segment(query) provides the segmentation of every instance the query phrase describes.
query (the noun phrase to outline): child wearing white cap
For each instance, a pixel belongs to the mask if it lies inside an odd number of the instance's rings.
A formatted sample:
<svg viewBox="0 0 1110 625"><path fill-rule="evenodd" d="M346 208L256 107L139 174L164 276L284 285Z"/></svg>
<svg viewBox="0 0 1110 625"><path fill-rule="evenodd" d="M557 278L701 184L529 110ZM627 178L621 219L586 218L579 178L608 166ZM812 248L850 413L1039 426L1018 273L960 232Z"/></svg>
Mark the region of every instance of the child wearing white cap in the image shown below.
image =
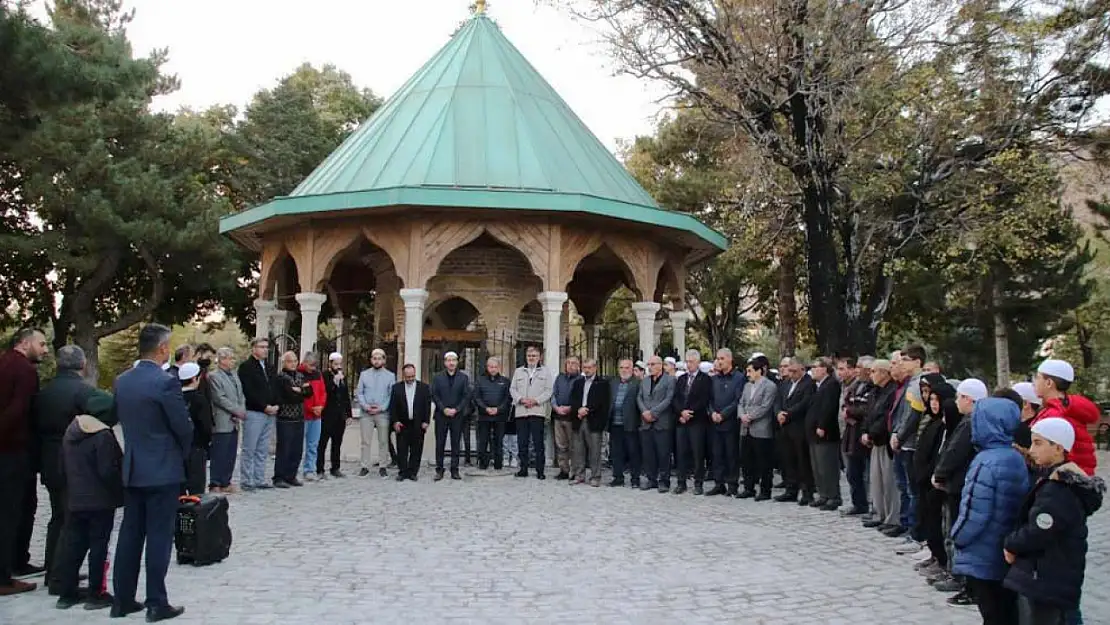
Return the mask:
<svg viewBox="0 0 1110 625"><path fill-rule="evenodd" d="M1081 468L1067 459L1075 444L1075 427L1065 419L1053 417L1040 420L1032 426L1032 443L1029 454L1040 469L1049 475L1038 481L1026 499L1019 517L1020 526L1005 539L1004 556L1010 567L1004 580L1004 587L1019 594L1019 610L1023 623L1064 623L1067 616L1077 612L1083 582L1087 549L1087 517L1099 509L1106 487L1100 478L1087 476Z"/></svg>
<svg viewBox="0 0 1110 625"><path fill-rule="evenodd" d="M1067 393L1075 379L1074 369L1068 362L1056 359L1048 359L1040 364L1033 382L1036 394L1043 399L1043 407L1029 424L1035 425L1041 420L1054 417L1064 418L1072 425L1075 436L1074 446L1070 454L1070 460L1080 467L1087 475L1094 475L1097 464L1094 442L1087 428L1099 422L1101 414L1099 408L1085 396Z"/></svg>

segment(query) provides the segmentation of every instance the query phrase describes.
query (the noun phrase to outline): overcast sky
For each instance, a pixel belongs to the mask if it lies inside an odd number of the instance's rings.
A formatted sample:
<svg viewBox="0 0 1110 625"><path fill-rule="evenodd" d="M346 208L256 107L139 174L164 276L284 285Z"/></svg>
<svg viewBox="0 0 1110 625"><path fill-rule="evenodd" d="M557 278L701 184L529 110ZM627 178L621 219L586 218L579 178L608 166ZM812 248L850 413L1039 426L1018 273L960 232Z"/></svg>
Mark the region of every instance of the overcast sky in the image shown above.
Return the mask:
<svg viewBox="0 0 1110 625"><path fill-rule="evenodd" d="M203 108L219 103L245 104L257 90L272 86L301 63L332 64L351 74L355 83L387 98L446 42L450 35L469 14L467 0L125 0L137 12L128 33L139 55L160 47L169 48L168 72L177 74L182 84L181 90L158 101L158 107L173 111L180 106ZM663 92L634 79L614 76L614 67L597 33L550 8L535 6L534 0L489 0L489 12L507 36L553 86L605 145L614 150L618 140L652 132L660 105L656 103Z"/></svg>

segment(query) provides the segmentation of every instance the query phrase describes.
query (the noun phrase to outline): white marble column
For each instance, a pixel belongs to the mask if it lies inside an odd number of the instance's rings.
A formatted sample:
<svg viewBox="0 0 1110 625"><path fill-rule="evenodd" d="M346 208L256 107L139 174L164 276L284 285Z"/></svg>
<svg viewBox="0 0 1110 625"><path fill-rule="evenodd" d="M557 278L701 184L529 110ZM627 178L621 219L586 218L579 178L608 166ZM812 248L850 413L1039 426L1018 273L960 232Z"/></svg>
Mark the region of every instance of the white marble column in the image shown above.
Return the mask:
<svg viewBox="0 0 1110 625"><path fill-rule="evenodd" d="M637 319L639 339L639 347L641 351L641 357L644 361L655 352L655 316L662 306L656 302L633 302L631 307Z"/></svg>
<svg viewBox="0 0 1110 625"><path fill-rule="evenodd" d="M326 301L327 296L319 293L304 292L294 295L299 305L301 318L300 355L302 359L305 354L315 351L318 338L319 314L323 305Z"/></svg>
<svg viewBox="0 0 1110 625"><path fill-rule="evenodd" d="M687 311L678 310L670 313L670 318L672 326L672 342L677 353L677 357L680 361L685 358L686 346L686 326L692 315Z"/></svg>
<svg viewBox="0 0 1110 625"><path fill-rule="evenodd" d="M563 308L568 299L567 292L547 291L537 294L537 300L542 305L544 323L543 332L544 354L544 365L550 370L557 373L561 369L560 352Z"/></svg>
<svg viewBox="0 0 1110 625"><path fill-rule="evenodd" d="M402 360L398 365L398 373L405 364L412 364L416 367L416 378L421 380L422 368L421 357L422 339L424 320L424 309L429 293L424 289L401 289L399 294L404 303L404 338Z"/></svg>
<svg viewBox="0 0 1110 625"><path fill-rule="evenodd" d="M336 343L335 350L345 357L347 354L347 337L345 333L346 328L345 319L344 317L334 317L329 321L335 330L337 339ZM325 355L326 357L330 355Z"/></svg>
<svg viewBox="0 0 1110 625"><path fill-rule="evenodd" d="M274 315L276 311L276 302L272 300L261 299L257 299L253 301L256 314L256 328L255 339L268 338L271 332Z"/></svg>

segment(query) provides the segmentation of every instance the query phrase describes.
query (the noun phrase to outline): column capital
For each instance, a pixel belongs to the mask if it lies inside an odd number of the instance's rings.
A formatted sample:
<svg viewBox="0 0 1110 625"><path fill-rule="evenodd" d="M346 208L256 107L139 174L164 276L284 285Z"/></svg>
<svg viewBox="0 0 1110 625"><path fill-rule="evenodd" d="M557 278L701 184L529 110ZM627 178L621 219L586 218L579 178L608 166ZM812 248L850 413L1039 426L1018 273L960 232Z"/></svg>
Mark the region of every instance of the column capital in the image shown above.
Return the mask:
<svg viewBox="0 0 1110 625"><path fill-rule="evenodd" d="M303 292L295 294L295 299L298 303L302 313L310 312L319 313L327 298L325 294L310 292Z"/></svg>
<svg viewBox="0 0 1110 625"><path fill-rule="evenodd" d="M693 315L689 311L681 310L676 311L672 311L669 313L669 317L673 325L678 325L685 326L687 322L691 320Z"/></svg>
<svg viewBox="0 0 1110 625"><path fill-rule="evenodd" d="M427 290L418 288L410 289L399 289L399 295L403 301L406 308L423 308L429 295Z"/></svg>
<svg viewBox="0 0 1110 625"><path fill-rule="evenodd" d="M253 304L257 313L271 312L277 309L277 302L273 300L261 299L262 298L253 300Z"/></svg>
<svg viewBox="0 0 1110 625"><path fill-rule="evenodd" d="M647 320L654 321L655 315L661 308L661 304L656 302L632 302L631 307L638 320Z"/></svg>
<svg viewBox="0 0 1110 625"><path fill-rule="evenodd" d="M567 302L569 297L566 292L552 291L546 291L537 294L536 298L543 308L544 312L561 312L563 305Z"/></svg>

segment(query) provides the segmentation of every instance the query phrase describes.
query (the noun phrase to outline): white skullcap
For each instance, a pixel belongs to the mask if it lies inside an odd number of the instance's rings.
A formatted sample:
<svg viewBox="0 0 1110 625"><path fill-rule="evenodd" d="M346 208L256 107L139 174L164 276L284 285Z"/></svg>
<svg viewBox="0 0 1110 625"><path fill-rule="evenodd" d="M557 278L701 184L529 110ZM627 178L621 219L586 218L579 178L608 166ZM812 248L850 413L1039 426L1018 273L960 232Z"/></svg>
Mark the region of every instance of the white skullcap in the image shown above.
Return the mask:
<svg viewBox="0 0 1110 625"><path fill-rule="evenodd" d="M163 365L161 367L164 371L168 371L170 367L171 366L169 361L165 362L167 363L163 363Z"/></svg>
<svg viewBox="0 0 1110 625"><path fill-rule="evenodd" d="M444 360L450 359L453 358L457 360L459 357L457 353L453 351L449 351L444 354Z"/></svg>
<svg viewBox="0 0 1110 625"><path fill-rule="evenodd" d="M1074 368L1067 362L1062 360L1052 359L1048 359L1041 363L1037 370L1041 374L1061 379L1068 382L1074 382Z"/></svg>
<svg viewBox="0 0 1110 625"><path fill-rule="evenodd" d="M664 363L667 364L673 365L677 365L677 360L673 357L669 356L664 358Z"/></svg>
<svg viewBox="0 0 1110 625"><path fill-rule="evenodd" d="M1020 382L1013 385L1012 389L1019 394L1024 401L1031 404L1042 405L1042 400L1037 395L1033 384L1029 382Z"/></svg>
<svg viewBox="0 0 1110 625"><path fill-rule="evenodd" d="M754 352L749 356L749 361L759 357L766 357L765 353L759 352Z"/></svg>
<svg viewBox="0 0 1110 625"><path fill-rule="evenodd" d="M1070 452L1074 444L1075 438L1075 432L1073 426L1066 420L1062 418L1054 417L1044 419L1034 424L1031 429L1032 433L1059 445L1066 451Z"/></svg>
<svg viewBox="0 0 1110 625"><path fill-rule="evenodd" d="M642 369L646 369L646 365L644 361L640 360L639 360L634 363L634 366L639 368Z"/></svg>
<svg viewBox="0 0 1110 625"><path fill-rule="evenodd" d="M702 361L699 365L699 371L703 373L709 373L713 367L713 363L706 361Z"/></svg>
<svg viewBox="0 0 1110 625"><path fill-rule="evenodd" d="M977 379L971 378L961 381L956 390L958 395L965 395L974 401L978 401L986 398L990 395L984 382Z"/></svg>
<svg viewBox="0 0 1110 625"><path fill-rule="evenodd" d="M196 377L200 374L200 366L193 362L187 362L179 367L178 372L178 378L183 381L190 380Z"/></svg>
<svg viewBox="0 0 1110 625"><path fill-rule="evenodd" d="M334 352L329 355L329 361L335 361L340 360L342 359L342 355L338 352Z"/></svg>

